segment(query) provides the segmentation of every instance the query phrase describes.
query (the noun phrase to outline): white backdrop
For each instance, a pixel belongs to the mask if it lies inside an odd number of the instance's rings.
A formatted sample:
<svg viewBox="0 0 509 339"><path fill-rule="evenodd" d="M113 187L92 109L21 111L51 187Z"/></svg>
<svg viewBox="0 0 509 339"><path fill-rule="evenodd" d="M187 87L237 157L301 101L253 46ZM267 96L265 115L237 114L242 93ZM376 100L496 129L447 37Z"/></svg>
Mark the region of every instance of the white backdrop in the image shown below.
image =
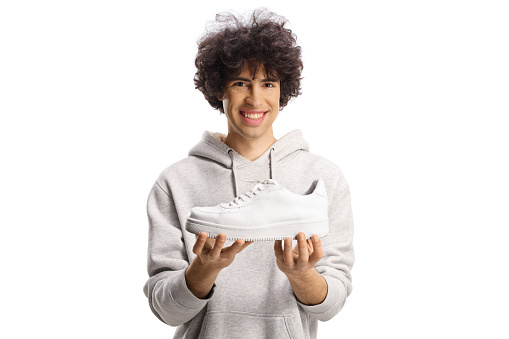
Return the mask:
<svg viewBox="0 0 509 339"><path fill-rule="evenodd" d="M509 12L504 1L340 1L333 3L282 1L228 1L196 2L91 0L87 1L2 1L0 7L0 52L1 241L1 338L171 338L174 329L162 323L151 314L142 289L146 279L147 222L145 204L150 188L162 169L186 156L205 130L226 132L226 118L210 108L193 84L196 42L215 13L231 9L241 11L264 6L288 18L303 50L304 67L303 95L291 102L274 123L277 138L299 127L315 152L340 165L351 186L356 231L355 242L354 290L343 310L331 321L319 324L319 338L509 338L507 306L509 302L507 264L508 197L509 29Z"/></svg>

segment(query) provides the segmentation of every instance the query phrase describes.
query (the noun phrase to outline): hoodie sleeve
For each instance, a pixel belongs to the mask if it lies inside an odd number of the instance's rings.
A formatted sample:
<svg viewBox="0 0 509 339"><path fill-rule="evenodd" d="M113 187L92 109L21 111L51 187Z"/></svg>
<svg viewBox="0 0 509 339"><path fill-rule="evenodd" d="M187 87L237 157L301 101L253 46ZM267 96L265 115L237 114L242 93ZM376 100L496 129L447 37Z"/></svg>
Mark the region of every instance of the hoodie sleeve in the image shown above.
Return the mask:
<svg viewBox="0 0 509 339"><path fill-rule="evenodd" d="M149 222L148 260L148 272L149 278L144 287L144 292L148 299L151 310L160 320L171 326L178 326L192 319L207 303L214 293L215 285L206 299L199 299L188 289L185 279L185 270L189 265L182 233L175 206L170 193L166 191L156 181L149 195L147 203L147 211Z"/></svg>
<svg viewBox="0 0 509 339"><path fill-rule="evenodd" d="M351 271L354 261L353 238L353 220L351 206L350 190L347 184L339 186L329 203L329 234L322 239L322 244L324 253L322 259L316 264L315 268L326 280L328 287L328 292L324 301L317 305L307 305L303 304L297 300L299 304L310 316L322 321L328 321L333 317L342 309L347 297L352 291Z"/></svg>

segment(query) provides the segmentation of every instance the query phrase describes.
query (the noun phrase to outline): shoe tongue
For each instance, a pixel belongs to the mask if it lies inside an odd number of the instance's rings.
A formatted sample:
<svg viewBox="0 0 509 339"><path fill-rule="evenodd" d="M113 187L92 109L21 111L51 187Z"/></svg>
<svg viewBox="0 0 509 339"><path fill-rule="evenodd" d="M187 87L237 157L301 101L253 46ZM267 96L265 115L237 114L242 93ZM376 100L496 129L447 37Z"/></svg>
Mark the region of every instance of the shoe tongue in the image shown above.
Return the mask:
<svg viewBox="0 0 509 339"><path fill-rule="evenodd" d="M267 180L267 183L269 183L275 186L276 187L281 187L281 183L280 185L275 179L271 179Z"/></svg>

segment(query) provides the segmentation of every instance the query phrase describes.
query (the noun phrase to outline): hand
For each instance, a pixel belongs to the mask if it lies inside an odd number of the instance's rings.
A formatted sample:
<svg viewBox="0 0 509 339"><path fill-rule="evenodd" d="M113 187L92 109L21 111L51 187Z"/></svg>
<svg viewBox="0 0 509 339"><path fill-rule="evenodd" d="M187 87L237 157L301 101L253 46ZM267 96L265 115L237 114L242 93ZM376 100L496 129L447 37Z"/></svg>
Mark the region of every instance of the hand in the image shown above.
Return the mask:
<svg viewBox="0 0 509 339"><path fill-rule="evenodd" d="M232 263L236 255L246 248L252 241L245 242L244 240L240 239L236 240L230 247L223 248L226 240L226 236L223 232L219 234L216 239L211 238L207 238L207 234L205 232L201 232L197 237L197 239L193 248L193 253L198 256L194 259L199 261L200 265L202 265L204 269L212 271L219 271L228 266Z"/></svg>
<svg viewBox="0 0 509 339"><path fill-rule="evenodd" d="M207 238L207 233L203 232L198 235L195 243L193 247L193 253L197 255L186 270L185 275L186 283L190 291L198 298L204 298L209 294L220 271L232 263L236 255L247 247L253 241L247 242L240 239L227 248L223 248L226 239L226 235L222 233L218 235L216 239Z"/></svg>
<svg viewBox="0 0 509 339"><path fill-rule="evenodd" d="M297 236L297 245L292 249L292 238L285 238L284 251L282 248L282 240L276 240L274 244L274 249L278 268L289 277L302 276L310 270L314 268L323 255L323 251L320 239L318 235L314 235L307 241L304 233L300 232Z"/></svg>

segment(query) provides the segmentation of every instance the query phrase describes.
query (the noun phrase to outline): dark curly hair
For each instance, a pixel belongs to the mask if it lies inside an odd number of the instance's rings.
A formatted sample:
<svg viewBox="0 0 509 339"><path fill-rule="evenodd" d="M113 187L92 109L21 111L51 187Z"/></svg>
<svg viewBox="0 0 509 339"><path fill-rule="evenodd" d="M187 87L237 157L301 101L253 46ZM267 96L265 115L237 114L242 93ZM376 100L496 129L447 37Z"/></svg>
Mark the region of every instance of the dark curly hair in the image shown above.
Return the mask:
<svg viewBox="0 0 509 339"><path fill-rule="evenodd" d="M243 70L245 61L256 75L256 69L262 64L268 77L277 77L280 81L280 110L287 104L292 97L297 97L301 92L301 74L303 67L301 56L301 47L296 45L296 37L290 29L284 27L288 22L285 18L264 9L259 9L252 12L248 20L244 20L230 13L217 14L216 19L198 42L198 51L195 61L197 69L194 79L195 86L203 93L206 99L212 107L224 114L222 102L217 98L223 96L226 83L231 77L239 75Z"/></svg>

